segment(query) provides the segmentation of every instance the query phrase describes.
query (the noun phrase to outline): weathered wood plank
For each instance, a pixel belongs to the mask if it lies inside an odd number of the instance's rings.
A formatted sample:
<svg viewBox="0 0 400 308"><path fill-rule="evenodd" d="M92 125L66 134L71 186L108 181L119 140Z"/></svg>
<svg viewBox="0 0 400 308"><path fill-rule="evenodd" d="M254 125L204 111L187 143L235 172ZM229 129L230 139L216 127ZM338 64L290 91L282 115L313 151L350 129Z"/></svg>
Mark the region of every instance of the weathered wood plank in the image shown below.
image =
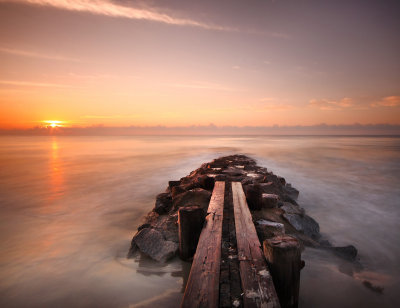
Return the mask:
<svg viewBox="0 0 400 308"><path fill-rule="evenodd" d="M196 252L194 256L192 265L181 306L183 308L210 307L217 307L219 300L219 279L220 273L221 251L222 225L224 200L225 182L216 181L208 209L205 224L201 233Z"/></svg>
<svg viewBox="0 0 400 308"><path fill-rule="evenodd" d="M244 307L280 307L279 302L273 283L272 278L268 270L257 234L253 223L251 214L248 207L241 183L239 182L232 182L232 188L234 212L236 231L238 253L238 257L240 265L240 273L243 292L243 299Z"/></svg>

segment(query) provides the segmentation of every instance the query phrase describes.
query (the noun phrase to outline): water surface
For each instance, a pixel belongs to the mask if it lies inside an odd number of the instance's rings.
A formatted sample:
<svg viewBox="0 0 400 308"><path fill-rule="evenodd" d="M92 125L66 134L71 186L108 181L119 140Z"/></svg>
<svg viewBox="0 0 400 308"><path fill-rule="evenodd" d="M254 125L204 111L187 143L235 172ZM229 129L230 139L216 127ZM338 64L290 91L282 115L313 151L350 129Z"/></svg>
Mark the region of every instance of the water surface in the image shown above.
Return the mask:
<svg viewBox="0 0 400 308"><path fill-rule="evenodd" d="M0 307L178 307L188 265L176 259L164 266L149 260L125 259L131 238L144 215L153 207L155 195L164 190L168 181L185 176L202 163L222 155L241 153L254 157L259 164L282 176L300 190L299 203L320 223L321 231L336 245L354 244L359 249L360 261L356 266L321 250L307 249L302 254L307 266L302 270L300 298L301 307L400 307L400 268L398 264L400 260L400 138L392 137L157 137L3 137L0 142ZM372 291L363 285L364 279L384 288L383 295Z"/></svg>

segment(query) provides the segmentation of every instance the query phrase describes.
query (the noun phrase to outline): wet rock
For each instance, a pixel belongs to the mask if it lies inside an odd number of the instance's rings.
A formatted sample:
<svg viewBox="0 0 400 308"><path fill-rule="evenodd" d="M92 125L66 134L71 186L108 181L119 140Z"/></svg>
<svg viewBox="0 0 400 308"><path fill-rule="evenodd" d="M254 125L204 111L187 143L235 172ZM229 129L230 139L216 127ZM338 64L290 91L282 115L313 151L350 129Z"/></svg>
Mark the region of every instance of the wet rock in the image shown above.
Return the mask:
<svg viewBox="0 0 400 308"><path fill-rule="evenodd" d="M285 178L278 176L277 177L277 178L282 185L285 185L286 183L286 182Z"/></svg>
<svg viewBox="0 0 400 308"><path fill-rule="evenodd" d="M139 248L141 252L147 255L153 259L160 262L165 262L169 259L173 257L176 253L178 249L178 244L174 242L165 240L163 236L159 231L149 228L145 228L138 232L132 241Z"/></svg>
<svg viewBox="0 0 400 308"><path fill-rule="evenodd" d="M285 213L284 212L283 216L297 231L301 232L315 240L318 240L320 237L319 229L319 225L314 219L307 215L299 216L301 215Z"/></svg>
<svg viewBox="0 0 400 308"><path fill-rule="evenodd" d="M230 176L242 176L247 174L241 169L233 167L230 167L223 171L224 174L226 174Z"/></svg>
<svg viewBox="0 0 400 308"><path fill-rule="evenodd" d="M174 210L176 210L184 206L191 206L195 205L201 207L206 213L211 196L211 192L208 191L201 188L197 188L185 192L179 195L175 198L173 202L173 206Z"/></svg>
<svg viewBox="0 0 400 308"><path fill-rule="evenodd" d="M170 209L172 205L172 199L170 194L168 193L162 193L158 195L157 194L154 210L157 213L161 215L167 213Z"/></svg>
<svg viewBox="0 0 400 308"><path fill-rule="evenodd" d="M276 208L278 203L279 196L275 194L269 194L263 193L262 196L262 207L265 208Z"/></svg>
<svg viewBox="0 0 400 308"><path fill-rule="evenodd" d="M357 249L352 245L347 245L349 246L339 247L334 247L328 248L331 250L338 256L344 259L351 261L355 261L358 253Z"/></svg>
<svg viewBox="0 0 400 308"><path fill-rule="evenodd" d="M262 242L266 239L274 237L278 235L282 235L285 234L285 229L283 224L275 222L262 219L255 222L255 226L256 228L257 234L260 240L260 242Z"/></svg>
<svg viewBox="0 0 400 308"><path fill-rule="evenodd" d="M194 180L195 183L201 188L211 191L213 190L215 181L214 177L211 177L207 175L200 175L202 176L197 176Z"/></svg>
<svg viewBox="0 0 400 308"><path fill-rule="evenodd" d="M299 195L299 191L293 187L292 186L292 185L288 183L284 186L283 187L283 191L289 196L294 199L297 199Z"/></svg>
<svg viewBox="0 0 400 308"><path fill-rule="evenodd" d="M139 231L145 228L148 228L152 225L149 223L145 223L143 224L138 227L138 231Z"/></svg>
<svg viewBox="0 0 400 308"><path fill-rule="evenodd" d="M181 186L174 186L173 188L172 186L171 195L173 200L180 194L186 192L186 189Z"/></svg>
<svg viewBox="0 0 400 308"><path fill-rule="evenodd" d="M250 210L260 210L262 207L262 201L263 203L262 196L262 192L261 188L259 184L252 184L244 186L244 191L248 205Z"/></svg>
<svg viewBox="0 0 400 308"><path fill-rule="evenodd" d="M172 190L172 188L180 185L180 181L169 181L168 184L169 189Z"/></svg>
<svg viewBox="0 0 400 308"><path fill-rule="evenodd" d="M295 205L291 203L287 202L283 202L283 204L280 208L284 210L287 214L296 214L302 216L305 214L305 210L297 205Z"/></svg>

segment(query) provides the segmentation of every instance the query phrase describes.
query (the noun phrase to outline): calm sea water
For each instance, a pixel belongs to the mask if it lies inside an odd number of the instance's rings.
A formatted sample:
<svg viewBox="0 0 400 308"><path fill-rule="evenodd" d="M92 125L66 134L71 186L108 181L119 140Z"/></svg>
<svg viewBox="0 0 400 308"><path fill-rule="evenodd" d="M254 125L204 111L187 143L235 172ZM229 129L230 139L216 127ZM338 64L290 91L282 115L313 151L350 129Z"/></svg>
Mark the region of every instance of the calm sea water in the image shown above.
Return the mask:
<svg viewBox="0 0 400 308"><path fill-rule="evenodd" d="M400 307L400 138L391 137L8 137L2 136L0 143L0 307L178 307L189 265L176 259L164 266L148 260L125 259L131 238L144 215L153 208L155 195L165 189L168 180L178 179L205 162L222 155L241 153L252 156L261 165L284 177L300 190L299 203L320 223L321 231L336 245L353 244L359 249L360 264L349 263L323 251L307 248L302 254L307 266L302 270L300 298L302 307ZM363 285L364 279L385 289L382 294L372 291Z"/></svg>

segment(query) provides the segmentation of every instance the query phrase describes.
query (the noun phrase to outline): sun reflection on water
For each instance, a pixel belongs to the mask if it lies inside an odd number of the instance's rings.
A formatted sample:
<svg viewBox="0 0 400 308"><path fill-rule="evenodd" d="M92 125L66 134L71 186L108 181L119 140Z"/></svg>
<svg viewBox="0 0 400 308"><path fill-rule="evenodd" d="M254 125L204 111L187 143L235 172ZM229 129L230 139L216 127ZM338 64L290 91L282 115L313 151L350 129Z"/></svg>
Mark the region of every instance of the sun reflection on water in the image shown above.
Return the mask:
<svg viewBox="0 0 400 308"><path fill-rule="evenodd" d="M56 137L53 137L51 144L51 153L49 165L50 173L50 195L49 200L54 201L58 199L63 195L64 191L64 183L62 163L59 153L60 149Z"/></svg>

